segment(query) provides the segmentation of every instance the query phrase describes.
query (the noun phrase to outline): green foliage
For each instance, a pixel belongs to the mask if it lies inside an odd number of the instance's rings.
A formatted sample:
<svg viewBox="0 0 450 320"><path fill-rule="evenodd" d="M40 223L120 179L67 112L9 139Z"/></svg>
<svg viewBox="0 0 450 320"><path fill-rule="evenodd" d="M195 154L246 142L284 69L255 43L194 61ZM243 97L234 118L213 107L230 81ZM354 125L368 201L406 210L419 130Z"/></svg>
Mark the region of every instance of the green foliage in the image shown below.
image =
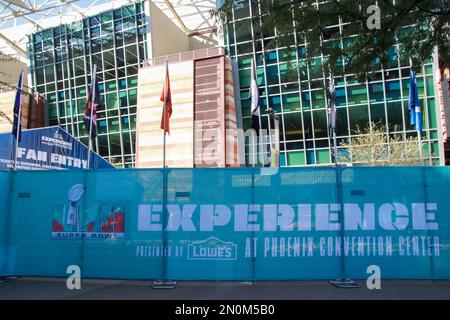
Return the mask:
<svg viewBox="0 0 450 320"><path fill-rule="evenodd" d="M446 65L450 65L450 2L446 0L392 0L377 1L380 11L380 29L369 29L366 22L373 15L373 11L367 12L368 7L377 3L373 0L333 0L317 5L316 0L293 1L279 0L260 0L261 20L262 24L261 31L264 36L275 34L275 40L269 43L267 48L292 45L292 36L295 32L297 43L304 43L306 47L306 60L325 54L325 63L330 65L325 72L332 72L335 76L355 73L361 81L365 79L369 73L389 64L389 59L399 54L404 63L408 63L408 57L412 58L414 66L418 67L430 58L435 47L439 48L440 58ZM223 6L213 14L225 23L231 18L231 7L249 2L225 0ZM341 27L334 27L340 22L345 24Z"/></svg>

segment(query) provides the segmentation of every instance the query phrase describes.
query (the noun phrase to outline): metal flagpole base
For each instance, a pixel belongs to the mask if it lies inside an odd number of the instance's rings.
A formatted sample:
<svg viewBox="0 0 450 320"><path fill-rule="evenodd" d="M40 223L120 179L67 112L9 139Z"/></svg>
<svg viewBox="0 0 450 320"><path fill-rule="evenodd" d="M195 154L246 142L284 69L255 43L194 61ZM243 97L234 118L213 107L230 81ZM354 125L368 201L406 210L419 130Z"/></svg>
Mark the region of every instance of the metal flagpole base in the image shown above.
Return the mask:
<svg viewBox="0 0 450 320"><path fill-rule="evenodd" d="M155 280L152 285L152 288L155 289L174 289L176 285L176 281L164 280Z"/></svg>
<svg viewBox="0 0 450 320"><path fill-rule="evenodd" d="M339 288L360 288L360 287L357 283L350 279L344 278L339 278L333 281L330 281L330 283Z"/></svg>

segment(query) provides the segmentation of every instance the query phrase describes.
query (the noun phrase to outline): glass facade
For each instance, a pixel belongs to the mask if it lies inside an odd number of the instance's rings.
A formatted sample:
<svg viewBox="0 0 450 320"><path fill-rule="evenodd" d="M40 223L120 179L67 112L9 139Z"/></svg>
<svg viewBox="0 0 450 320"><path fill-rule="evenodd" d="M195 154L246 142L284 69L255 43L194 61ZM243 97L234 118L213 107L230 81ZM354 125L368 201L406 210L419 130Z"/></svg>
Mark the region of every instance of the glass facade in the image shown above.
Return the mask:
<svg viewBox="0 0 450 320"><path fill-rule="evenodd" d="M83 115L87 100L88 90L91 80L91 66L97 65L97 77L104 106L97 110L98 134L93 149L117 167L127 167L134 166L137 92L137 74L140 63L148 57L147 48L147 24L144 7L148 3L144 1L94 15L67 25L62 25L35 33L29 37L28 50L33 87L37 91L46 95L49 125L59 125L88 146L88 133L83 123Z"/></svg>
<svg viewBox="0 0 450 320"><path fill-rule="evenodd" d="M322 71L323 56L319 56L314 59L306 60L305 51L307 43L298 41L293 21L290 39L290 48L280 47L269 49L276 36L276 30L267 34L262 34L259 1L255 0L234 1L234 9L224 25L224 40L227 53L237 61L239 72L240 92L244 129L250 128L250 102L249 89L251 73L251 59L256 61L263 125L267 128L267 118L266 107L270 106L280 118L280 166L326 165L331 163L331 145L327 130L328 124L326 100L323 90L325 83ZM354 135L357 127L368 128L370 122L381 122L385 126L388 137L402 137L404 141L410 136L416 136L414 129L409 123L408 101L409 89L409 58L400 55L397 46L390 51L390 60L388 65L371 76L370 80L360 84L351 74L336 78L337 128L337 136L338 146ZM417 74L420 100L422 107L424 134L422 139L424 154L430 153L425 163L438 165L440 157L438 143L437 114L433 81L433 66L431 58ZM331 31L338 32L343 29L337 17L336 21L329 25Z"/></svg>

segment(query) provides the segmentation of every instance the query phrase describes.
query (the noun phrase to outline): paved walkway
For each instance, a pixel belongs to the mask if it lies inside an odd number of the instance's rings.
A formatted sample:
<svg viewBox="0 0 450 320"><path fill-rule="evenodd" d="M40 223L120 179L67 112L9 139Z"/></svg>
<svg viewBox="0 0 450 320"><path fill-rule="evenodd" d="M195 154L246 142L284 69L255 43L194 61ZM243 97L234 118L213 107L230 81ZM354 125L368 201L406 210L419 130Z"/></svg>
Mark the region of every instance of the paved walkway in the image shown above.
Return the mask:
<svg viewBox="0 0 450 320"><path fill-rule="evenodd" d="M156 300L160 299L169 300L272 300L282 299L287 300L332 299L421 299L437 300L442 299L450 299L450 281L382 281L382 290L368 290L364 281L356 281L362 287L355 289L345 289L337 288L325 281L297 281L275 282L257 282L253 283L239 282L178 282L174 289L151 289L152 282L146 281L96 280L92 279L82 280L82 286L80 290L68 290L66 286L66 279L58 278L24 278L8 279L0 284L0 300L12 299L128 299L139 300L143 299Z"/></svg>

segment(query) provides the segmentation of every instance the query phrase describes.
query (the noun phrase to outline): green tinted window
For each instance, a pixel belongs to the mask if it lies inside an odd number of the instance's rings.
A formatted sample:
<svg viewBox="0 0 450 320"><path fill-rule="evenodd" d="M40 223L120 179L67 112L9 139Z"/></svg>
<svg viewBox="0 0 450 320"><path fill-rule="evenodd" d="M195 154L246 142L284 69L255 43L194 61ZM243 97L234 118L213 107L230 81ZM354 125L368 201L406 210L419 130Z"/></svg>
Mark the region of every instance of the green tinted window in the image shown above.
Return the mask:
<svg viewBox="0 0 450 320"><path fill-rule="evenodd" d="M284 119L285 137L286 140L297 140L302 139L302 130L301 117L301 113L295 112L297 113L292 113L284 114L283 117Z"/></svg>
<svg viewBox="0 0 450 320"><path fill-rule="evenodd" d="M251 26L250 19L246 19L246 20L236 22L235 24L236 36L236 41L238 42L242 42L252 40Z"/></svg>
<svg viewBox="0 0 450 320"><path fill-rule="evenodd" d="M398 81L388 81L390 82L386 82L385 86L386 90L386 100L399 100L401 99L400 82Z"/></svg>
<svg viewBox="0 0 450 320"><path fill-rule="evenodd" d="M362 105L360 106L355 106L349 107L349 114L350 122L351 134L354 134L357 129L358 128L363 131L368 128L369 124L369 118L368 109L367 105Z"/></svg>
<svg viewBox="0 0 450 320"><path fill-rule="evenodd" d="M354 104L359 104L366 103L367 101L367 91L365 85L358 85L354 86L350 86L347 88L348 96L348 103L349 105Z"/></svg>
<svg viewBox="0 0 450 320"><path fill-rule="evenodd" d="M316 109L321 108L325 108L325 100L324 91L320 89L319 90L311 91L312 103L312 107Z"/></svg>
<svg viewBox="0 0 450 320"><path fill-rule="evenodd" d="M429 128L437 128L436 110L435 101L434 99L428 99L428 110L429 124Z"/></svg>
<svg viewBox="0 0 450 320"><path fill-rule="evenodd" d="M295 93L291 94L287 94L283 95L283 109L285 112L288 111L296 111L300 110L300 97L298 93Z"/></svg>
<svg viewBox="0 0 450 320"><path fill-rule="evenodd" d="M287 153L288 165L305 165L305 155L303 151L294 151L296 152L291 152Z"/></svg>
<svg viewBox="0 0 450 320"><path fill-rule="evenodd" d="M384 101L383 84L381 83L373 83L369 84L369 96L370 102L379 102Z"/></svg>
<svg viewBox="0 0 450 320"><path fill-rule="evenodd" d="M402 131L403 129L402 105L398 102L394 102L396 103L388 103L387 105L388 117L388 121L389 131L391 132ZM407 122L409 123L409 119Z"/></svg>
<svg viewBox="0 0 450 320"><path fill-rule="evenodd" d="M317 150L316 153L317 163L320 164L326 164L330 163L330 154L329 150Z"/></svg>
<svg viewBox="0 0 450 320"><path fill-rule="evenodd" d="M434 96L434 83L433 78L432 76L428 76L427 78L426 76L426 92L427 96Z"/></svg>

